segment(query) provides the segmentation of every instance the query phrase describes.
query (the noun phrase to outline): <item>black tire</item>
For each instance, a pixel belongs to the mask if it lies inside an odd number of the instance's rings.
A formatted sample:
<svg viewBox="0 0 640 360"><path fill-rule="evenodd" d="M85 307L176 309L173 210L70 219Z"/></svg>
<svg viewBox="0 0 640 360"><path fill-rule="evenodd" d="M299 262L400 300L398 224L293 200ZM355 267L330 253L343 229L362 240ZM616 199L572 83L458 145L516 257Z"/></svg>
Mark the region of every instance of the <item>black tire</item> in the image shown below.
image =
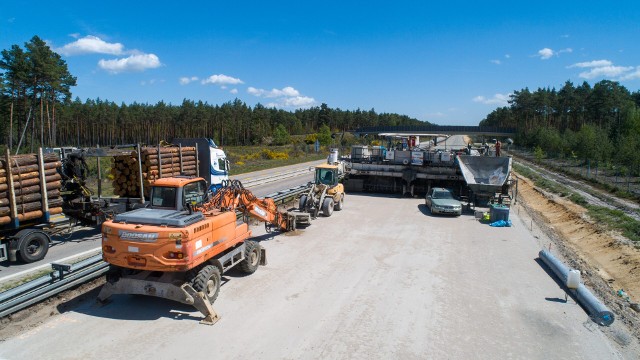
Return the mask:
<svg viewBox="0 0 640 360"><path fill-rule="evenodd" d="M307 195L302 195L299 200L299 210L301 211L305 211L307 202Z"/></svg>
<svg viewBox="0 0 640 360"><path fill-rule="evenodd" d="M260 263L261 257L261 246L257 242L253 241L245 241L245 259L239 263L239 269L243 272L247 274L253 274L258 268Z"/></svg>
<svg viewBox="0 0 640 360"><path fill-rule="evenodd" d="M207 265L200 270L197 275L193 280L192 285L195 290L199 292L203 292L211 304L213 304L217 298L219 293L221 281L221 275L219 269L215 266L211 265Z"/></svg>
<svg viewBox="0 0 640 360"><path fill-rule="evenodd" d="M344 194L341 194L340 199L335 205L333 210L340 211L343 209L344 205Z"/></svg>
<svg viewBox="0 0 640 360"><path fill-rule="evenodd" d="M18 233L18 254L20 259L25 263L32 263L43 259L48 252L50 240L49 236L45 233L40 231L32 231L30 232L22 232Z"/></svg>
<svg viewBox="0 0 640 360"><path fill-rule="evenodd" d="M334 208L334 202L332 198L325 198L322 205L322 210L323 214L325 217L329 217L332 215Z"/></svg>

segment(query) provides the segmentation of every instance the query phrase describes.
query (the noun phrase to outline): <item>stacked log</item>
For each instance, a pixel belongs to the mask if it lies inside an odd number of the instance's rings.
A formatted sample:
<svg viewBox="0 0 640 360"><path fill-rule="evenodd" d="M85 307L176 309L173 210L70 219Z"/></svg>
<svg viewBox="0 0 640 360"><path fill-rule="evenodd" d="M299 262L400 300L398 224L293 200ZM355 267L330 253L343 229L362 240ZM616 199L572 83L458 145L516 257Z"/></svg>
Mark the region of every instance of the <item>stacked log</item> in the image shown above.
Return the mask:
<svg viewBox="0 0 640 360"><path fill-rule="evenodd" d="M62 198L60 194L61 178L57 171L61 164L56 154L47 154L43 156L45 184L42 184L37 155L33 154L11 155L7 164L6 156L0 160L0 226L11 222L11 210L9 178L9 167L11 171L11 180L13 180L13 191L18 221L25 221L39 218L44 215L41 187L45 186L49 207L49 215L62 213Z"/></svg>
<svg viewBox="0 0 640 360"><path fill-rule="evenodd" d="M195 147L182 147L180 156L180 147L161 147L159 156L157 147L142 147L140 156L144 190L144 195L149 197L150 186L156 179L182 175L196 175L198 163L196 155ZM130 156L122 156L114 157L114 162L112 166L111 173L113 181L114 194L124 197L140 197L140 186L138 156L136 151L133 151ZM180 165L182 161L182 168Z"/></svg>

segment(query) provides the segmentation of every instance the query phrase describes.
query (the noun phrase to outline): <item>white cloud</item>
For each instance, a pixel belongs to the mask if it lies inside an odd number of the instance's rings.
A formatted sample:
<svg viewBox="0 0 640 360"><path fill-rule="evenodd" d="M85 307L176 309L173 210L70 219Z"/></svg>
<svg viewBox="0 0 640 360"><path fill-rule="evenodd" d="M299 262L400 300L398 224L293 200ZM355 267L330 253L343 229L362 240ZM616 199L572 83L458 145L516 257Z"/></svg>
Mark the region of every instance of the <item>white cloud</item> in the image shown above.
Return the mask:
<svg viewBox="0 0 640 360"><path fill-rule="evenodd" d="M477 96L472 99L472 101L484 104L491 105L495 105L504 106L508 105L508 101L510 98L510 94L502 94L497 93L493 97L489 98L487 98L483 96Z"/></svg>
<svg viewBox="0 0 640 360"><path fill-rule="evenodd" d="M623 75L628 72L634 69L634 67L612 66L604 66L600 67L593 67L588 71L580 72L579 76L586 79L590 79L602 77L609 78L613 78L624 77Z"/></svg>
<svg viewBox="0 0 640 360"><path fill-rule="evenodd" d="M250 86L247 90L249 94L259 97L271 98L286 97L293 97L300 96L300 92L292 87L285 87L282 89L273 89L269 91L262 89L258 89Z"/></svg>
<svg viewBox="0 0 640 360"><path fill-rule="evenodd" d="M101 59L98 63L99 67L114 74L124 72L143 71L147 69L160 67L161 65L159 58L154 54L137 54L124 58L108 60Z"/></svg>
<svg viewBox="0 0 640 360"><path fill-rule="evenodd" d="M95 53L101 54L118 55L124 54L124 46L120 43L108 43L98 37L89 35L70 43L69 43L58 49L56 49L57 52L67 56Z"/></svg>
<svg viewBox="0 0 640 360"><path fill-rule="evenodd" d="M232 94L237 94L238 92L239 91L235 88L233 89L231 89L230 92Z"/></svg>
<svg viewBox="0 0 640 360"><path fill-rule="evenodd" d="M492 60L489 61L494 64L499 65L501 64L501 61L496 59Z"/></svg>
<svg viewBox="0 0 640 360"><path fill-rule="evenodd" d="M566 48L561 50L555 51L549 48L544 48L540 50L539 50L535 56L540 57L541 60L547 60L554 56L558 56L563 53L572 53L574 49L570 48Z"/></svg>
<svg viewBox="0 0 640 360"><path fill-rule="evenodd" d="M608 60L593 60L595 61L586 62L582 62L578 63L568 66L568 68L575 68L573 67L584 68L603 67L612 65L612 62Z"/></svg>
<svg viewBox="0 0 640 360"><path fill-rule="evenodd" d="M508 59L512 56L509 54L505 54L504 57Z"/></svg>
<svg viewBox="0 0 640 360"><path fill-rule="evenodd" d="M182 77L179 79L179 83L182 85L186 85L192 82L198 81L199 79L198 77L194 76L190 77Z"/></svg>
<svg viewBox="0 0 640 360"><path fill-rule="evenodd" d="M544 48L538 51L538 55L542 60L546 60L552 57L554 54L553 50L549 48Z"/></svg>
<svg viewBox="0 0 640 360"><path fill-rule="evenodd" d="M600 60L592 60L594 61L576 63L569 66L566 68L574 68L589 69L579 73L580 77L585 79L606 78L617 80L631 80L640 78L640 67L626 66L616 66L611 61L604 59Z"/></svg>
<svg viewBox="0 0 640 360"><path fill-rule="evenodd" d="M248 93L257 97L276 99L276 101L269 102L266 106L268 107L285 108L303 108L312 106L316 104L316 100L311 97L301 95L299 91L292 87L288 86L281 89L277 89L273 88L272 90L259 89L254 87L249 87L247 90Z"/></svg>
<svg viewBox="0 0 640 360"><path fill-rule="evenodd" d="M230 85L243 84L244 82L240 79L229 76L223 74L219 74L217 75L211 75L211 76L207 78L202 80L202 84L211 84L224 86L225 85Z"/></svg>

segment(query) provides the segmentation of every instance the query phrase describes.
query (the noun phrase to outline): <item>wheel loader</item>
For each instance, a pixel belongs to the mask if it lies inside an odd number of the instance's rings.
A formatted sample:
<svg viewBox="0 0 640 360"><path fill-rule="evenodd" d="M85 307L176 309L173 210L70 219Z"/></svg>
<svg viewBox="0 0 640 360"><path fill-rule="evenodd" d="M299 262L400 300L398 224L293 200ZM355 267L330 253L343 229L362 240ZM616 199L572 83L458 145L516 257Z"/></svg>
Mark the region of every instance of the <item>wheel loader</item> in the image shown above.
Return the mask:
<svg viewBox="0 0 640 360"><path fill-rule="evenodd" d="M345 193L343 184L339 182L340 171L340 164L323 164L315 167L315 178L308 193L302 195L299 199L299 211L310 213L312 218L316 218L320 212L326 217L331 216L334 210L338 211L343 210Z"/></svg>

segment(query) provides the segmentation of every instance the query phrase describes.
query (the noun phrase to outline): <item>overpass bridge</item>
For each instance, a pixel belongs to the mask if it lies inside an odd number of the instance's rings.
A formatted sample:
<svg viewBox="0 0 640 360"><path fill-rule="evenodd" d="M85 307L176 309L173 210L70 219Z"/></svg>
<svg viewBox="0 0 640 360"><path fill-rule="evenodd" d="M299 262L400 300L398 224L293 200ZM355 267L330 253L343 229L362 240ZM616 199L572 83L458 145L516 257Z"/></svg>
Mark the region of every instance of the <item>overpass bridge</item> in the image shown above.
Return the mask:
<svg viewBox="0 0 640 360"><path fill-rule="evenodd" d="M515 128L486 127L480 126L449 126L430 125L426 126L385 126L363 127L350 131L356 135L373 134L383 136L412 136L410 135L427 136L454 135L470 135L493 136L500 136L504 137L515 136L516 132Z"/></svg>

